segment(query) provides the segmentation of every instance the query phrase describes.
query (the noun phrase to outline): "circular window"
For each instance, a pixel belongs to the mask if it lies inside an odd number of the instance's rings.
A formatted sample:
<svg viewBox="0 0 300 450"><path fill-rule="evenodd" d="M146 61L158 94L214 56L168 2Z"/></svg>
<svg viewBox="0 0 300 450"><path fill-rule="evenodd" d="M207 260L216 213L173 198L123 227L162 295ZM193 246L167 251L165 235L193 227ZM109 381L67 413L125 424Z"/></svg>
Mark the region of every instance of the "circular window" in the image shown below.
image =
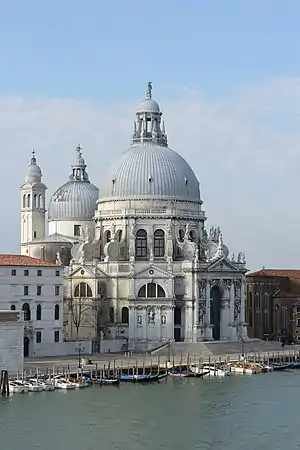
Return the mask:
<svg viewBox="0 0 300 450"><path fill-rule="evenodd" d="M85 272L83 271L85 270L81 270L81 275L84 275Z"/></svg>
<svg viewBox="0 0 300 450"><path fill-rule="evenodd" d="M154 270L150 269L152 270L149 270L149 274L152 275L154 274Z"/></svg>

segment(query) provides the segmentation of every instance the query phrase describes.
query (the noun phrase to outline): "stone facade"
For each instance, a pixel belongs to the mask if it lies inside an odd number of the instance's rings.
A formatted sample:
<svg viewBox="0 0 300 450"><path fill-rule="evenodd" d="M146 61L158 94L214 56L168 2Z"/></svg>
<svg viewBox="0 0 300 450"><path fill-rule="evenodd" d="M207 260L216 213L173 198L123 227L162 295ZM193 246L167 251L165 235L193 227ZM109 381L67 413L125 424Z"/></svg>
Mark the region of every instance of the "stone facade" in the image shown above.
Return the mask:
<svg viewBox="0 0 300 450"><path fill-rule="evenodd" d="M18 373L22 373L23 367L23 346L24 330L23 313L18 311L12 311L0 310L0 369L9 371L7 373L14 375Z"/></svg>
<svg viewBox="0 0 300 450"><path fill-rule="evenodd" d="M300 339L300 270L287 270L263 269L259 271L247 274L246 279L246 318L248 325L248 333L250 337L264 339L279 340L284 334L289 342L298 342Z"/></svg>
<svg viewBox="0 0 300 450"><path fill-rule="evenodd" d="M219 227L212 227L208 233L205 227L206 218L197 178L190 166L180 155L169 148L165 126L158 103L152 99L152 86L149 82L146 98L140 103L134 123L131 145L105 173L97 202L98 190L89 181L80 147L78 147L70 181L61 186L51 198L49 206L49 236L27 241L26 253L66 266L65 293L66 335L68 339L94 339L100 346L103 339L125 342L119 349L148 349L168 341L234 340L247 337L245 318L244 285L246 268L244 253L229 258L229 251Z"/></svg>
<svg viewBox="0 0 300 450"><path fill-rule="evenodd" d="M0 310L23 311L24 315L24 322L23 326L24 336L24 344L22 344L25 356L44 355L44 351L49 345L54 346L60 346L63 341L63 286L64 282L63 273L63 268L54 264L49 263L22 255L0 255Z"/></svg>

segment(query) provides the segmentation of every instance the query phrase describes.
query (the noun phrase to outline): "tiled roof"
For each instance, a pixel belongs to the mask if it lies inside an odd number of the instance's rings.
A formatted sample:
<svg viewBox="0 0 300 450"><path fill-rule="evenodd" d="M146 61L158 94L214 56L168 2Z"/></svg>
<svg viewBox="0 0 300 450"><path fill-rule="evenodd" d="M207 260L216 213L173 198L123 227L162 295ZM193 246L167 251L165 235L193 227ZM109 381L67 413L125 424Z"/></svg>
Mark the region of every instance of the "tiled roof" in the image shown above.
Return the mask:
<svg viewBox="0 0 300 450"><path fill-rule="evenodd" d="M0 266L35 266L52 267L56 267L56 264L48 262L35 258L23 255L7 254L0 254Z"/></svg>
<svg viewBox="0 0 300 450"><path fill-rule="evenodd" d="M247 277L285 277L289 278L300 279L300 270L280 269L261 269L261 270L247 274Z"/></svg>

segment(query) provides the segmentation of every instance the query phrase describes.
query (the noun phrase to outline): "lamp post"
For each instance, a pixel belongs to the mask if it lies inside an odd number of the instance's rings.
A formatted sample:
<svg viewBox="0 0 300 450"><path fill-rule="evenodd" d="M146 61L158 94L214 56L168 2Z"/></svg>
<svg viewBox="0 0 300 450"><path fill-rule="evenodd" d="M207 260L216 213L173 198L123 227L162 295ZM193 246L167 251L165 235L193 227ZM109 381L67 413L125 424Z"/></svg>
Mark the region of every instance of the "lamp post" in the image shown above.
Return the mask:
<svg viewBox="0 0 300 450"><path fill-rule="evenodd" d="M75 350L78 354L78 368L81 368L81 354L82 354L84 350L84 346L80 343L79 342L78 347L75 348Z"/></svg>

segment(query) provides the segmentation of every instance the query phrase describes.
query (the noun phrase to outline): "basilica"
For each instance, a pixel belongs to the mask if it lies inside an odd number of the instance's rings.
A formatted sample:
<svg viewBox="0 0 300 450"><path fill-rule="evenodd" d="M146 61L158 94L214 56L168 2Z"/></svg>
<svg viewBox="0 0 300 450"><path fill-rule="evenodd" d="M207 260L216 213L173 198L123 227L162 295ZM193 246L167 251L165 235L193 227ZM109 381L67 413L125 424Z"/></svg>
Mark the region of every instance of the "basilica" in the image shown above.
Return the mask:
<svg viewBox="0 0 300 450"><path fill-rule="evenodd" d="M244 252L229 258L229 249L224 243L220 227L205 228L206 218L197 177L184 158L169 147L165 126L159 104L152 98L152 86L149 82L145 99L138 105L130 147L121 154L104 175L102 185L98 188L90 182L81 147L77 147L69 178L52 196L47 206L46 199L46 186L42 180L42 173L33 154L21 192L21 254L52 262L64 267L65 336L69 339L113 340L123 342L128 350L149 350L167 342L177 341L194 342L210 340L234 340L247 337L247 325L245 321L245 295L244 286L246 269Z"/></svg>

